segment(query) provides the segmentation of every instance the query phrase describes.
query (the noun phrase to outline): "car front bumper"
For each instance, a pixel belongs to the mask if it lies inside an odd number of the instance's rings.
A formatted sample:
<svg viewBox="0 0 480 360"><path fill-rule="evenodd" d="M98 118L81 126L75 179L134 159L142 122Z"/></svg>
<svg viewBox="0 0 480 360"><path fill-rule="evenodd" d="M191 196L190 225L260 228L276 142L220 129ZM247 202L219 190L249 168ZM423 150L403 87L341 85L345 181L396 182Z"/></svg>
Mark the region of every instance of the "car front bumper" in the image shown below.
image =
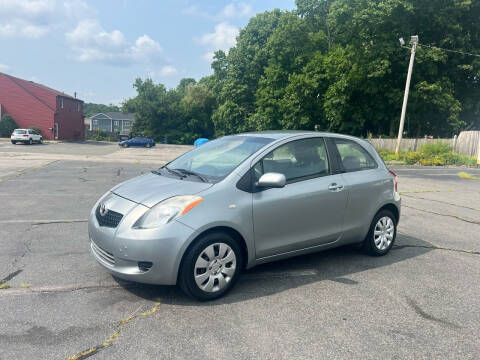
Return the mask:
<svg viewBox="0 0 480 360"><path fill-rule="evenodd" d="M181 258L185 250L187 241L192 235L194 231L190 228L174 220L165 226L155 229L131 229L134 223L148 208L125 199L115 196L115 211L127 210L119 225L115 228L100 226L95 211L97 204L90 215L88 226L91 253L100 265L115 276L127 280L144 283L164 285L172 285L176 284Z"/></svg>

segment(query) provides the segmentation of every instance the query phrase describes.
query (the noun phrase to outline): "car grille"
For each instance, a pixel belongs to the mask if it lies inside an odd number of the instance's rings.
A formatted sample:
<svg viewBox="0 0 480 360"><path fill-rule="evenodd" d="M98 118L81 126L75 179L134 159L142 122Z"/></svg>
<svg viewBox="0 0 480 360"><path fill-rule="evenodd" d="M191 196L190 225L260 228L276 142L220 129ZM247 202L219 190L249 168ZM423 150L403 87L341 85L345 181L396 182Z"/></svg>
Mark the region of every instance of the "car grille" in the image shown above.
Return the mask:
<svg viewBox="0 0 480 360"><path fill-rule="evenodd" d="M98 246L92 241L91 243L91 247L95 254L104 261L112 266L115 265L115 260L113 254L110 253L102 249Z"/></svg>
<svg viewBox="0 0 480 360"><path fill-rule="evenodd" d="M114 211L110 210L109 209L103 217L100 213L100 205L99 205L96 210L96 217L98 222L100 226L105 227L116 228L120 222L123 217L123 215Z"/></svg>

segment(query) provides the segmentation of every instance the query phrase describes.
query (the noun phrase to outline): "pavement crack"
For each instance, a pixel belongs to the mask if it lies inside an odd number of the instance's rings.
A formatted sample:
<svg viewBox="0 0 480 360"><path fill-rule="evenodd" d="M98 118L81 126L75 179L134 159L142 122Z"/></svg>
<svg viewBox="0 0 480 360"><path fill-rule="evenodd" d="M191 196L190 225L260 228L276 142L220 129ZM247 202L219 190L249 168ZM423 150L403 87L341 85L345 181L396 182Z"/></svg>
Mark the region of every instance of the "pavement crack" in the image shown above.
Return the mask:
<svg viewBox="0 0 480 360"><path fill-rule="evenodd" d="M8 176L4 178L0 178L0 183L6 182L14 179L25 174L35 171L48 166L59 161L60 160L56 160L43 164L27 169L25 169L20 171L16 174L12 176Z"/></svg>
<svg viewBox="0 0 480 360"><path fill-rule="evenodd" d="M480 211L480 208L475 208L462 205L458 205L453 203L451 203L444 201L434 199L430 199L421 197L414 196L406 194L404 194L402 195L410 198L424 200L429 201L436 202L457 207L463 208L476 211Z"/></svg>
<svg viewBox="0 0 480 360"><path fill-rule="evenodd" d="M0 224L23 224L40 225L48 224L69 223L83 223L88 221L88 219L60 219L58 220L4 220L0 221Z"/></svg>
<svg viewBox="0 0 480 360"><path fill-rule="evenodd" d="M412 298L408 297L406 297L407 302L409 306L413 308L415 312L423 318L430 321L436 322L451 328L459 329L461 328L460 326L456 324L440 318L434 316L424 311Z"/></svg>
<svg viewBox="0 0 480 360"><path fill-rule="evenodd" d="M420 248L431 249L448 251L464 253L475 255L480 255L480 251L457 249L442 247L437 246L433 245L428 246L426 245L406 244L404 245L394 245L393 247L394 249L411 248Z"/></svg>
<svg viewBox="0 0 480 360"><path fill-rule="evenodd" d="M19 269L15 271L7 275L7 276L0 280L0 284L6 283L6 282L11 280L12 279L16 276L20 274L23 270L21 269Z"/></svg>
<svg viewBox="0 0 480 360"><path fill-rule="evenodd" d="M415 210L432 214L445 217L449 217L468 223L473 224L480 225L480 222L478 221L466 219L456 215L446 214L444 214L436 212L418 208L402 204L402 207L409 208Z"/></svg>
<svg viewBox="0 0 480 360"><path fill-rule="evenodd" d="M61 224L80 223L84 223L88 221L87 219L77 219L75 220L49 220L32 222L32 225L40 225L57 224Z"/></svg>
<svg viewBox="0 0 480 360"><path fill-rule="evenodd" d="M127 324L136 319L140 317L147 317L155 313L159 310L160 304L158 301L154 306L145 312L139 313L140 307L127 317L119 321L113 334L101 344L91 347L72 356L67 359L70 360L82 360L90 357L94 355L100 351L111 346L118 339L120 334L122 330Z"/></svg>

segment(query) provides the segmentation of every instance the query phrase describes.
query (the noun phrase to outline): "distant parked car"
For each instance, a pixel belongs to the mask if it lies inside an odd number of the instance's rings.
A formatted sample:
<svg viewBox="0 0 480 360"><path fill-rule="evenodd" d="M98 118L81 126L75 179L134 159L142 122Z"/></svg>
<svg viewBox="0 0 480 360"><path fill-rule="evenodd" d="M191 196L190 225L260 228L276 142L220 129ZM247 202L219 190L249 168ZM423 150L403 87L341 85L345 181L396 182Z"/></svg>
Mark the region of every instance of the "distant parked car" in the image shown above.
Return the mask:
<svg viewBox="0 0 480 360"><path fill-rule="evenodd" d="M11 140L12 144L16 144L18 142L22 142L26 144L33 144L34 142L39 143L43 143L43 136L34 130L30 129L15 129L11 135Z"/></svg>
<svg viewBox="0 0 480 360"><path fill-rule="evenodd" d="M132 146L146 147L149 148L156 145L153 139L138 136L130 139L126 140L120 142L119 145L125 148Z"/></svg>

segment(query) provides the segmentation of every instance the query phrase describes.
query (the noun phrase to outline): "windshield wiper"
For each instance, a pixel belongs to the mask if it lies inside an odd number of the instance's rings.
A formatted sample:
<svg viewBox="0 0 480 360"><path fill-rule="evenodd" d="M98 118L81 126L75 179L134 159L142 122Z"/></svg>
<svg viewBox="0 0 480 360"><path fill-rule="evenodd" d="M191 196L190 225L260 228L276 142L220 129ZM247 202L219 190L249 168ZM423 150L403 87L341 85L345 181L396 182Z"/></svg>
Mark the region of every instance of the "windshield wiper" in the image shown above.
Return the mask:
<svg viewBox="0 0 480 360"><path fill-rule="evenodd" d="M186 177L185 176L182 172L178 171L177 171L174 169L169 168L167 165L165 165L158 169L164 169L173 174L182 178ZM160 175L160 174L157 170L153 170L152 173Z"/></svg>
<svg viewBox="0 0 480 360"><path fill-rule="evenodd" d="M198 173L194 171L180 168L176 169L170 169L173 171L177 171L182 173L186 175L193 175L197 177L203 182L209 182L205 177Z"/></svg>

